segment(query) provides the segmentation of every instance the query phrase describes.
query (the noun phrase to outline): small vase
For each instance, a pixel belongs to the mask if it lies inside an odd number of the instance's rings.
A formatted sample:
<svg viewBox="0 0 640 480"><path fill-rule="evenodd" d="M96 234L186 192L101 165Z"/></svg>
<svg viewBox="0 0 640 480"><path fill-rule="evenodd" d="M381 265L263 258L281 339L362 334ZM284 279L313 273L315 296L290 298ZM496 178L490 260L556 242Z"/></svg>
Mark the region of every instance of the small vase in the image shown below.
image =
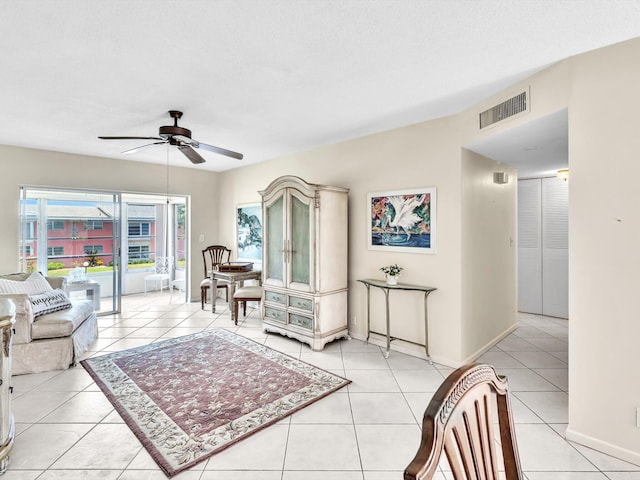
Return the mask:
<svg viewBox="0 0 640 480"><path fill-rule="evenodd" d="M386 275L386 284L389 285L397 285L398 280L398 276Z"/></svg>

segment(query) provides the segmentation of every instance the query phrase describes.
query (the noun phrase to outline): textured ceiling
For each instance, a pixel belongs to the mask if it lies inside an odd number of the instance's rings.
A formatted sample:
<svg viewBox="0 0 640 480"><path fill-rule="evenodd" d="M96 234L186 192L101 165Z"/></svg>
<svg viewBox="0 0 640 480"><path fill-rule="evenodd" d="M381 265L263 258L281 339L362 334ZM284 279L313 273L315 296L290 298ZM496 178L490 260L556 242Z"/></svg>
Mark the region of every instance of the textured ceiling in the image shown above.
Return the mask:
<svg viewBox="0 0 640 480"><path fill-rule="evenodd" d="M331 143L454 113L563 58L640 35L640 1L591 0L401 0L264 0L138 0L134 1L60 0L2 0L0 19L0 144L160 163L167 162L164 146L152 147L127 157L119 153L146 142L97 140L98 135L155 136L159 126L172 124L166 110L184 110L181 125L192 130L194 139L246 154L242 162L201 151L207 162L194 168L220 171ZM188 160L172 149L171 164L191 166Z"/></svg>

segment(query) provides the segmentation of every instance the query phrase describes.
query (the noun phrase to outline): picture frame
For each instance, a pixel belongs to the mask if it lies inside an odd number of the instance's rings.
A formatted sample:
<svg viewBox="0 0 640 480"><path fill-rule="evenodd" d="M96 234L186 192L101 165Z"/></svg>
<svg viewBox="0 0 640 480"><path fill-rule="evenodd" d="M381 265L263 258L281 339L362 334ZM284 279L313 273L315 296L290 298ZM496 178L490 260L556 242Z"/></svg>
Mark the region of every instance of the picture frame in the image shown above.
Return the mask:
<svg viewBox="0 0 640 480"><path fill-rule="evenodd" d="M413 253L436 253L436 231L437 193L434 187L392 191L367 193L368 204L367 210L369 217L367 228L368 249L373 250L378 250Z"/></svg>
<svg viewBox="0 0 640 480"><path fill-rule="evenodd" d="M248 261L258 263L262 263L262 204L258 202L256 203L241 204L236 206L236 237L237 261Z"/></svg>

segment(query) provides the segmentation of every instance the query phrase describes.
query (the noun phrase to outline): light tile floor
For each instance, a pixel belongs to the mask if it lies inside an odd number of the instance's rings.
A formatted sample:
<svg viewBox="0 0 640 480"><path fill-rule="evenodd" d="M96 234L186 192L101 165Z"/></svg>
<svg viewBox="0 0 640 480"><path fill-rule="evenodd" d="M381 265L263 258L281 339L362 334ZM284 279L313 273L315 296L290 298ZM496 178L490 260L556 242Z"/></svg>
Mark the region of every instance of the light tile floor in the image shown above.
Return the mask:
<svg viewBox="0 0 640 480"><path fill-rule="evenodd" d="M354 383L173 478L183 480L292 480L304 477L310 480L400 480L405 466L412 459L419 442L421 417L428 401L451 369L395 352L386 360L380 347L354 340L335 341L318 353L296 341L263 332L256 309L237 327L232 324L225 302L220 301L217 314L201 310L199 304L169 303L167 293L125 297L122 314L99 317L100 337L92 349L92 355L124 349L209 328L227 328L313 364L351 379ZM13 377L13 405L17 434L5 480L99 479L106 480L153 480L166 478L81 366L63 371ZM517 330L478 360L492 364L509 377L522 465L528 480L640 480L640 467L563 440L567 419L567 321L521 313ZM450 480L450 472L440 471L437 480Z"/></svg>

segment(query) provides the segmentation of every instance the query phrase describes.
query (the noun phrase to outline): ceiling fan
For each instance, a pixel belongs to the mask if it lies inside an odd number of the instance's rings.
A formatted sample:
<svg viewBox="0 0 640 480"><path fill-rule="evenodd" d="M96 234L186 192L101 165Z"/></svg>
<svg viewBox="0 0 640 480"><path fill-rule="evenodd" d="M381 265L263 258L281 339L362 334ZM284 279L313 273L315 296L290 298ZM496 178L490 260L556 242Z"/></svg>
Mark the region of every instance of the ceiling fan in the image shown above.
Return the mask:
<svg viewBox="0 0 640 480"><path fill-rule="evenodd" d="M133 148L122 152L124 154L132 154L151 146L165 144L174 145L178 147L179 151L187 157L192 163L197 164L204 163L205 159L193 148L201 149L216 153L240 160L243 158L243 154L222 148L202 143L191 138L191 130L178 126L178 120L182 117L183 113L175 110L171 110L167 113L174 119L174 125L170 126L160 126L158 136L154 137L126 136L99 136L98 138L106 140L158 140L152 143Z"/></svg>

